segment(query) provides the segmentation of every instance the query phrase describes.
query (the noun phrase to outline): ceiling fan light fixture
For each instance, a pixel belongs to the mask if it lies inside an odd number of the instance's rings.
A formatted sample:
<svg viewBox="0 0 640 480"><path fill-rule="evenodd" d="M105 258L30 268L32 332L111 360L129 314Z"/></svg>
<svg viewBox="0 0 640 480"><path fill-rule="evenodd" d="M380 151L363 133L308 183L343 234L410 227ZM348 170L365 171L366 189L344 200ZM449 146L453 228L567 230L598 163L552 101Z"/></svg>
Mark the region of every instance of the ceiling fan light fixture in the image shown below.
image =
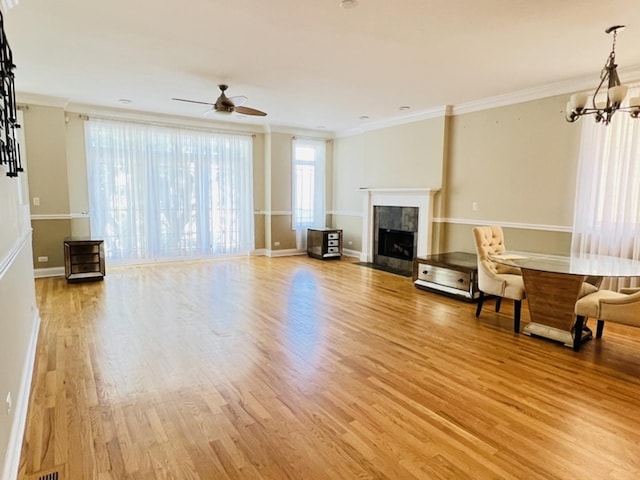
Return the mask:
<svg viewBox="0 0 640 480"><path fill-rule="evenodd" d="M620 111L629 113L632 118L638 118L640 114L640 98L636 97L631 99L628 106L622 106L628 91L628 87L621 84L617 71L618 66L615 62L615 50L617 33L626 27L623 25L615 25L604 30L608 34L613 33L612 48L600 75L600 81L593 93L590 106L588 101L590 97L585 93L577 93L572 95L566 105L566 121L574 122L584 115L594 115L595 121L607 125L611 122L614 113Z"/></svg>

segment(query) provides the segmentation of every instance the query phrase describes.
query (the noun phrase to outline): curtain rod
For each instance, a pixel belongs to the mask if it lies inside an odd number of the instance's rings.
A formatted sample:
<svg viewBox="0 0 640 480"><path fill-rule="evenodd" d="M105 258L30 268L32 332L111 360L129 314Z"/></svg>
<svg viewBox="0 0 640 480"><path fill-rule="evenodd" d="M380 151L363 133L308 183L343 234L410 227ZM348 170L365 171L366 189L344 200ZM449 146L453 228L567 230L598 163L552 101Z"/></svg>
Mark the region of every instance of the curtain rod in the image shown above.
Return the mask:
<svg viewBox="0 0 640 480"><path fill-rule="evenodd" d="M209 128L202 126L185 125L171 122L164 122L160 120L153 120L134 119L105 115L93 115L78 114L80 118L84 119L85 117L89 122L93 119L100 120L105 120L126 123L131 123L164 127L171 127L203 132L209 133L230 134L248 136L255 138L257 134L254 132L248 132L239 130L215 128Z"/></svg>

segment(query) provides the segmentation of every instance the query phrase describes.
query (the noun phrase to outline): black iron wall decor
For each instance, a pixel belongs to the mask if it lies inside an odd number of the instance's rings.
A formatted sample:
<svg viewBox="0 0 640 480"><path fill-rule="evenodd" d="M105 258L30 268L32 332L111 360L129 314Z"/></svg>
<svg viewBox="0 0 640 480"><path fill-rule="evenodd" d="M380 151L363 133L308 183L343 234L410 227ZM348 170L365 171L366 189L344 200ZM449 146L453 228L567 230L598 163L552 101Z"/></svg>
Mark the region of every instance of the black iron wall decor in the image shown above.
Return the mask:
<svg viewBox="0 0 640 480"><path fill-rule="evenodd" d="M21 128L17 121L17 109L15 96L14 75L13 71L16 67L13 61L12 53L5 34L2 12L0 12L0 124L0 165L6 166L8 170L6 175L10 177L17 177L19 172L23 171L20 155L19 145L16 140L16 129Z"/></svg>

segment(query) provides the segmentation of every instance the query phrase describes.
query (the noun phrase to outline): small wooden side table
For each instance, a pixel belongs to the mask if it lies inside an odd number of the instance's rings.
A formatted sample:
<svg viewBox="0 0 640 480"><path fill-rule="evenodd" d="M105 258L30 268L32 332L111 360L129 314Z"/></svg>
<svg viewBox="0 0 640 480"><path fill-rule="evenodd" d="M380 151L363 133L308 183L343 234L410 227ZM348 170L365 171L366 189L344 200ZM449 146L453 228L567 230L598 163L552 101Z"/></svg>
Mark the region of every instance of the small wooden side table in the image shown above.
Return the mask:
<svg viewBox="0 0 640 480"><path fill-rule="evenodd" d="M337 259L341 258L342 252L342 229L320 228L309 228L307 231L307 253L309 257L321 259Z"/></svg>
<svg viewBox="0 0 640 480"><path fill-rule="evenodd" d="M105 275L104 240L78 237L69 237L64 239L64 250L65 276L68 282L79 282L86 281L103 280Z"/></svg>

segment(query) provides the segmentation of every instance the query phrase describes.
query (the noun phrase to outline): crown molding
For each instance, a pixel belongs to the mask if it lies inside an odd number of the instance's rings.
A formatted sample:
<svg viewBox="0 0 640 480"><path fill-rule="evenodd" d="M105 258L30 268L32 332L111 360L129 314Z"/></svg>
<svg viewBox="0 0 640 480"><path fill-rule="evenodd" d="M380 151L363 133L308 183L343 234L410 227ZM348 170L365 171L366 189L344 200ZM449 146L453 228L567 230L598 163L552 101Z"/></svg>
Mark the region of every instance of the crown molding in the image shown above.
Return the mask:
<svg viewBox="0 0 640 480"><path fill-rule="evenodd" d="M537 100L554 96L568 94L586 90L592 93L598 83L598 79L597 75L591 75L578 77L505 94L460 104L453 107L453 116L469 113ZM619 70L620 77L628 79L626 83L629 87L637 86L637 83L640 78L640 65ZM636 83L629 83L634 80Z"/></svg>
<svg viewBox="0 0 640 480"><path fill-rule="evenodd" d="M29 93L23 92L16 92L16 104L28 104L41 106L62 108L66 108L69 102L68 99L63 98Z"/></svg>
<svg viewBox="0 0 640 480"><path fill-rule="evenodd" d="M280 125L264 125L264 133L269 134L269 133L284 134L321 140L329 140L335 138L335 133L328 130L316 130L300 127L296 127Z"/></svg>
<svg viewBox="0 0 640 480"><path fill-rule="evenodd" d="M453 116L512 105L540 99L582 91L592 92L597 84L597 71L593 74L577 77L495 96L454 105L445 105L399 117L369 123L353 128L335 131L306 129L302 127L264 124L258 125L202 120L181 116L104 107L86 104L70 103L68 99L16 91L16 102L22 104L62 108L69 112L108 118L127 120L133 120L171 125L189 126L211 130L254 134L259 133L276 133L296 135L322 139L349 137L380 129L403 125L429 119ZM619 68L618 72L626 85L633 87L640 87L640 64L624 68Z"/></svg>
<svg viewBox="0 0 640 480"><path fill-rule="evenodd" d="M430 109L400 117L397 117L370 123L356 128L337 131L335 133L336 138L346 137L380 129L407 124L429 119L445 117L446 116L451 115L451 106L446 105Z"/></svg>

